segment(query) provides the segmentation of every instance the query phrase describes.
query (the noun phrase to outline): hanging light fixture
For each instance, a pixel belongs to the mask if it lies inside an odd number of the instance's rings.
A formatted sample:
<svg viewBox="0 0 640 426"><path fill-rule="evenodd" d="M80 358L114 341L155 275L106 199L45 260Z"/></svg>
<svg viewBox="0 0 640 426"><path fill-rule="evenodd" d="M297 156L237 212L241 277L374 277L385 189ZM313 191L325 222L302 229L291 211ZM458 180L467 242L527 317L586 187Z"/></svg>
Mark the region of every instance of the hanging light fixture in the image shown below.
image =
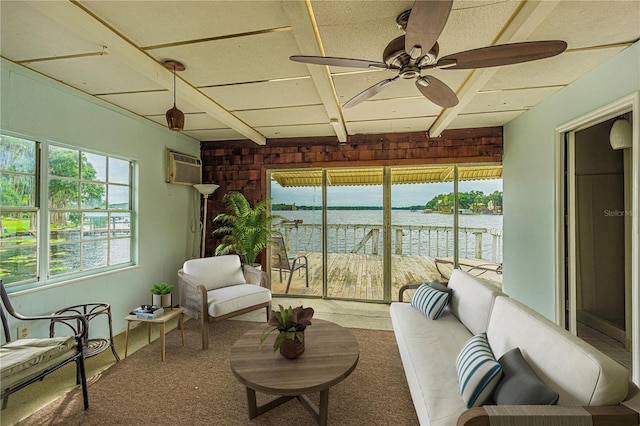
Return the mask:
<svg viewBox="0 0 640 426"><path fill-rule="evenodd" d="M184 126L184 113L176 107L176 71L181 71L185 70L185 66L181 63L177 61L173 60L168 60L164 62L164 67L173 71L174 88L173 93L174 101L173 108L169 109L166 113L167 124L170 129L178 131L183 130Z"/></svg>

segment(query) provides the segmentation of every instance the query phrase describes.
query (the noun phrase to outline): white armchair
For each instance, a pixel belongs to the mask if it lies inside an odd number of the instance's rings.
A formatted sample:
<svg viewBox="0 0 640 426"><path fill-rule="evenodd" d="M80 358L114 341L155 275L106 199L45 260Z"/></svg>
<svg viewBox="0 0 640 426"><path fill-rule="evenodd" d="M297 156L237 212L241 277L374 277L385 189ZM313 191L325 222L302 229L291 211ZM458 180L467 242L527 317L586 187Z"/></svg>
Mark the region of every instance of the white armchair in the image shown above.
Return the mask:
<svg viewBox="0 0 640 426"><path fill-rule="evenodd" d="M202 333L202 349L208 349L208 323L222 320L265 307L268 321L271 310L271 295L269 278L266 273L250 266L242 265L238 255L225 255L205 258L193 259L185 262L182 269L178 271L178 281L180 293L180 305L186 314L199 320Z"/></svg>

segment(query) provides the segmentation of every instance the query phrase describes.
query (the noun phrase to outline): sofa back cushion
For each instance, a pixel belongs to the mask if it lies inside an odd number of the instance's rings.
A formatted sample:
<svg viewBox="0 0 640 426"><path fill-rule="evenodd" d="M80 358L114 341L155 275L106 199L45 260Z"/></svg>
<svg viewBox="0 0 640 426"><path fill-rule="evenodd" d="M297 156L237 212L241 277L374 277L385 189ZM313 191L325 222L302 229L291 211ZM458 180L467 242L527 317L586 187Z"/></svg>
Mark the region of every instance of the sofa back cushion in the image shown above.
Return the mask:
<svg viewBox="0 0 640 426"><path fill-rule="evenodd" d="M473 335L486 332L489 319L493 303L495 298L503 293L498 288L480 281L475 277L468 273L458 269L454 269L451 275L448 285L453 291L449 305L451 311Z"/></svg>
<svg viewBox="0 0 640 426"><path fill-rule="evenodd" d="M185 262L183 266L183 272L189 275L205 287L208 291L227 286L246 283L242 269L239 256L235 255L226 255L224 256L217 256L204 258L192 259Z"/></svg>
<svg viewBox="0 0 640 426"><path fill-rule="evenodd" d="M576 336L565 330L520 302L507 297L498 297L495 301L487 331L490 345L497 359L512 349L519 348L525 361L540 379L559 394L558 405L615 405L624 400L628 392L629 374L625 368Z"/></svg>

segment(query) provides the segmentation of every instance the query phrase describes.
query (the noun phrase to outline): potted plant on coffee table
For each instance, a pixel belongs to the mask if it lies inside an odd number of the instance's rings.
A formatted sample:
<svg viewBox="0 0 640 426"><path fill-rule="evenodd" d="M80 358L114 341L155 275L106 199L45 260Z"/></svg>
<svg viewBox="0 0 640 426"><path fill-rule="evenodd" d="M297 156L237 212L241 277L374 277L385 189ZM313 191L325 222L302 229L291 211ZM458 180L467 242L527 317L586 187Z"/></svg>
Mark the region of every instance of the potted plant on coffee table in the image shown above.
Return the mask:
<svg viewBox="0 0 640 426"><path fill-rule="evenodd" d="M268 326L263 332L260 338L260 345L262 345L270 333L276 330L279 332L274 341L273 347L273 351L280 349L280 352L284 357L292 359L297 357L304 352L304 333L307 326L311 325L311 319L314 314L314 309L310 307L304 308L301 306L294 308L290 307L286 308L279 304L279 311L272 310L271 316L268 322Z"/></svg>
<svg viewBox="0 0 640 426"><path fill-rule="evenodd" d="M222 225L213 231L213 235L223 235L220 243L215 250L215 255L223 255L233 253L240 255L244 263L253 266L260 266L255 263L258 255L270 243L271 229L271 223L280 216L270 215L269 204L269 199L262 200L256 203L253 209L243 194L235 190L226 194L223 199L227 208L228 213L220 213L213 219L213 223Z"/></svg>
<svg viewBox="0 0 640 426"><path fill-rule="evenodd" d="M164 307L172 307L172 292L175 286L164 283L154 283L150 291L152 294L152 305Z"/></svg>

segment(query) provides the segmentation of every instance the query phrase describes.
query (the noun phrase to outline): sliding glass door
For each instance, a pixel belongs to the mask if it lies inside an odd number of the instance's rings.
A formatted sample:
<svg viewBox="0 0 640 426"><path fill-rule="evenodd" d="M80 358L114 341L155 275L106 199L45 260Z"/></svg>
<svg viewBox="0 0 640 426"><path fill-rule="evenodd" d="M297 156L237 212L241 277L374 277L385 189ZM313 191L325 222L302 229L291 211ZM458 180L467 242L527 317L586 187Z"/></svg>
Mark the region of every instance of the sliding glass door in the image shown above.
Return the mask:
<svg viewBox="0 0 640 426"><path fill-rule="evenodd" d="M432 165L428 166L289 170L270 172L270 196L272 200L272 213L283 217L274 222L274 232L281 242L270 247L272 291L276 294L284 294L339 299L389 302L398 299L398 290L402 285L435 280L446 281L454 268L460 268L500 286L502 267L502 167L498 165L457 166L453 165Z"/></svg>
<svg viewBox="0 0 640 426"><path fill-rule="evenodd" d="M341 299L384 301L384 278L383 187L382 182L383 168L378 168L364 168L332 170L327 179L326 190L326 200L327 220L325 225L327 237L327 297Z"/></svg>

